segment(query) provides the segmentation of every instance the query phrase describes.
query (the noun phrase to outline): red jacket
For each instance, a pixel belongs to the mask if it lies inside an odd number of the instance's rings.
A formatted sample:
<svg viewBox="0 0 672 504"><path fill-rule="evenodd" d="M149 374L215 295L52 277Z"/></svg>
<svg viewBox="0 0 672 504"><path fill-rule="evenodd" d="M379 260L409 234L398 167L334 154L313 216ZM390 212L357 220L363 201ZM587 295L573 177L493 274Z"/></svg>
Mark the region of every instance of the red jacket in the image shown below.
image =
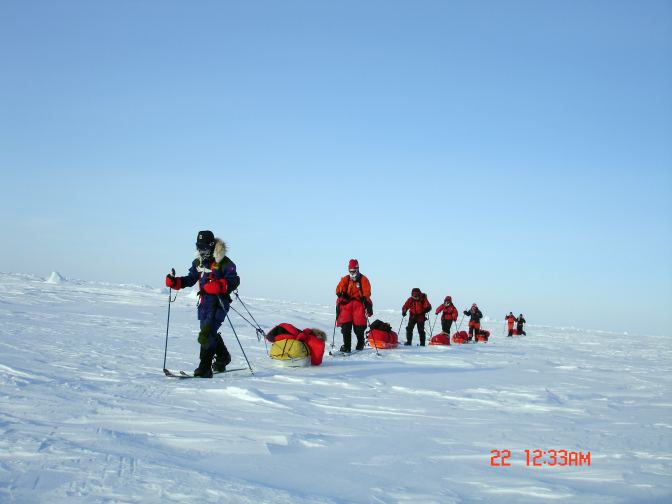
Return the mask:
<svg viewBox="0 0 672 504"><path fill-rule="evenodd" d="M418 300L413 299L413 297L409 297L402 307L402 313L410 312L409 318L412 318L420 322L427 320L425 314L431 311L431 305L428 300L426 294L421 293Z"/></svg>
<svg viewBox="0 0 672 504"><path fill-rule="evenodd" d="M336 295L341 296L344 294L353 299L358 299L362 296L369 299L371 295L371 287L369 279L365 276L360 274L359 278L357 280L353 281L349 275L342 277L336 288Z"/></svg>
<svg viewBox="0 0 672 504"><path fill-rule="evenodd" d="M436 310L436 314L443 312L441 319L444 320L449 320L456 321L458 317L458 312L456 308L452 303L448 305L442 303Z"/></svg>
<svg viewBox="0 0 672 504"><path fill-rule="evenodd" d="M511 315L507 315L505 318L505 321L506 319L508 325L508 329L511 330L513 327L514 323L517 320L515 316Z"/></svg>

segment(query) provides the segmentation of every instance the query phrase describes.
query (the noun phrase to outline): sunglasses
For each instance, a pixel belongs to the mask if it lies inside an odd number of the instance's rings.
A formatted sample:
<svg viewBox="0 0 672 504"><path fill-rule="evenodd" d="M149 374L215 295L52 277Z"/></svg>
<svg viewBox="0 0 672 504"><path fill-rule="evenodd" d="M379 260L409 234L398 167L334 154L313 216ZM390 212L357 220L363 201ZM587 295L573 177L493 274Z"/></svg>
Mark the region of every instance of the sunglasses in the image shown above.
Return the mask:
<svg viewBox="0 0 672 504"><path fill-rule="evenodd" d="M357 274L359 272L358 269L350 269L349 272L352 275Z"/></svg>

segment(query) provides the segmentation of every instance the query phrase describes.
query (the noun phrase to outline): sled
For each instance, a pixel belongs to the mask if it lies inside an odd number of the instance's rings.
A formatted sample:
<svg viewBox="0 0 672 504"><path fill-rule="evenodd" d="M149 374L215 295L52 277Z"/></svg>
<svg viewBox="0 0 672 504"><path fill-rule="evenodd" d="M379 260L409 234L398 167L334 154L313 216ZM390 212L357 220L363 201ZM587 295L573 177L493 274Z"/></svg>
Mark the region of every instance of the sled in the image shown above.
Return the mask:
<svg viewBox="0 0 672 504"><path fill-rule="evenodd" d="M450 345L450 335L444 332L439 333L439 334L432 336L430 340L429 345Z"/></svg>
<svg viewBox="0 0 672 504"><path fill-rule="evenodd" d="M487 344L490 334L490 332L486 330L481 330L476 334L475 338L476 342L486 342Z"/></svg>
<svg viewBox="0 0 672 504"><path fill-rule="evenodd" d="M292 339L282 339L274 342L271 347L270 356L277 365L284 367L303 367L310 366L311 362L310 355L308 349L304 343L300 341Z"/></svg>
<svg viewBox="0 0 672 504"><path fill-rule="evenodd" d="M456 344L463 344L467 343L469 339L468 334L466 331L460 331L453 334L452 338L452 342Z"/></svg>
<svg viewBox="0 0 672 504"><path fill-rule="evenodd" d="M395 331L386 331L378 329L371 329L368 334L368 341L370 346L380 349L390 349L398 347L398 337Z"/></svg>

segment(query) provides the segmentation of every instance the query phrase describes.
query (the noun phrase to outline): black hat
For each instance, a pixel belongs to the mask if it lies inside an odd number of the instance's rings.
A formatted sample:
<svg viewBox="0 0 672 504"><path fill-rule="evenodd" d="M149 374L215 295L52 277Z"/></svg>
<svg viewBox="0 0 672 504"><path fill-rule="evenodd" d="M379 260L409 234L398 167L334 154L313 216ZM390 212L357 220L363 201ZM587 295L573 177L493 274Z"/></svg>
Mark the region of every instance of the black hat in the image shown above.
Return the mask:
<svg viewBox="0 0 672 504"><path fill-rule="evenodd" d="M199 231L197 237L196 244L197 248L201 248L210 247L214 245L215 239L214 234L210 230Z"/></svg>

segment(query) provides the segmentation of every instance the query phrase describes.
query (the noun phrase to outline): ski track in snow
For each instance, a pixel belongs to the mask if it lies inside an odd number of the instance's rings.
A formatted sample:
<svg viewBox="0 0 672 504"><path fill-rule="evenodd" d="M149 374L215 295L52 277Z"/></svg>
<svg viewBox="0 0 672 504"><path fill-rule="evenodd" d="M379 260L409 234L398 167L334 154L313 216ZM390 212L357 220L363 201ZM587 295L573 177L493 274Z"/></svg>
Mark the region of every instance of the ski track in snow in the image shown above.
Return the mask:
<svg viewBox="0 0 672 504"><path fill-rule="evenodd" d="M552 502L669 502L672 498L672 407L669 339L573 329L529 326L528 337L506 339L502 333L503 324L490 323L493 336L488 344L367 351L344 358L325 357L321 367L293 369L275 367L251 327L231 311L231 319L256 373L239 371L205 380L166 379L162 372L168 292L147 287L62 280L54 284L32 275L0 273L0 502L32 503L91 502L375 503ZM191 371L197 363L197 326L194 295L181 291L172 307L167 368ZM265 330L285 320L301 327L321 327L332 341L333 307L243 298ZM591 466L526 467L524 449L561 449L591 453ZM247 366L227 323L222 332L234 359L233 367ZM511 449L510 467L491 467L490 458L492 449ZM398 328L400 314L375 314Z"/></svg>

